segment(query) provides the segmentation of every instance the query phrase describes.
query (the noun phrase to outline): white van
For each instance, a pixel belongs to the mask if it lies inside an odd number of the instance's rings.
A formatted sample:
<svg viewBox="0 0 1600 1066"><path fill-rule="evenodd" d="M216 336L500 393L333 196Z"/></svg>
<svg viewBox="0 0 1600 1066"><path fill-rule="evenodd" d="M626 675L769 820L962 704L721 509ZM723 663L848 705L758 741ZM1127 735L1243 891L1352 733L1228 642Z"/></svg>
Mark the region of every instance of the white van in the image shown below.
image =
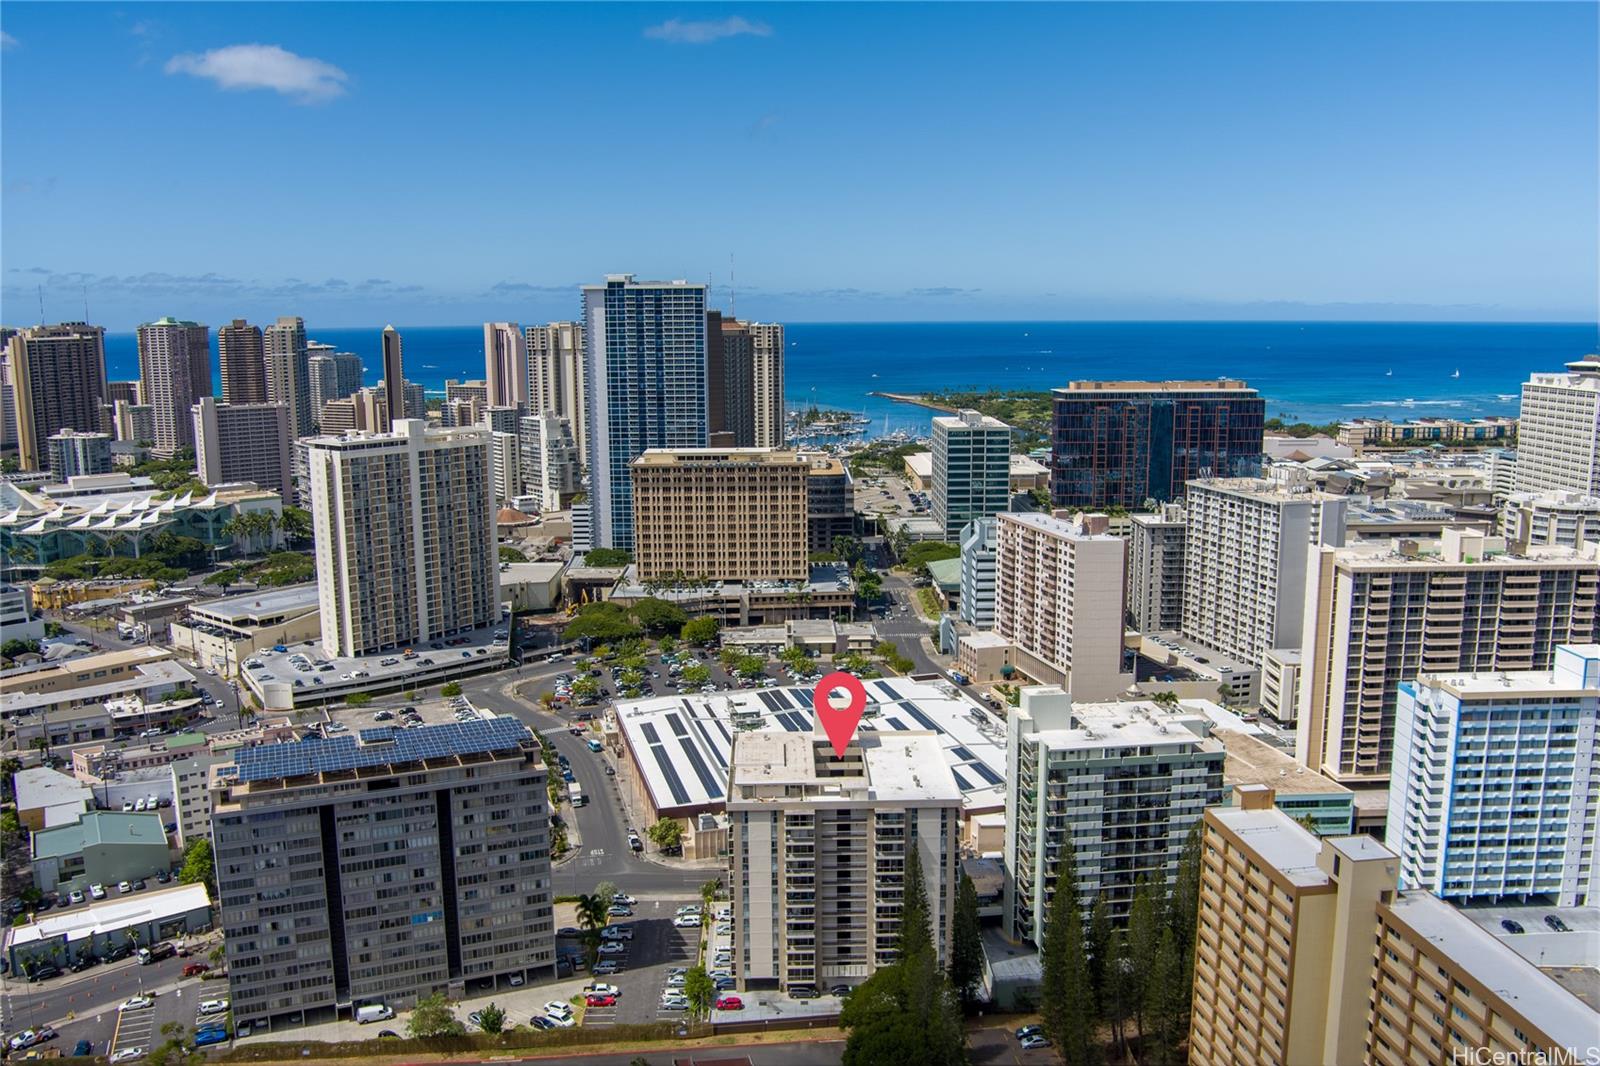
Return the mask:
<svg viewBox="0 0 1600 1066"><path fill-rule="evenodd" d="M365 1024L387 1020L394 1017L394 1011L384 1004L369 1004L357 1007L355 1016L358 1023Z"/></svg>

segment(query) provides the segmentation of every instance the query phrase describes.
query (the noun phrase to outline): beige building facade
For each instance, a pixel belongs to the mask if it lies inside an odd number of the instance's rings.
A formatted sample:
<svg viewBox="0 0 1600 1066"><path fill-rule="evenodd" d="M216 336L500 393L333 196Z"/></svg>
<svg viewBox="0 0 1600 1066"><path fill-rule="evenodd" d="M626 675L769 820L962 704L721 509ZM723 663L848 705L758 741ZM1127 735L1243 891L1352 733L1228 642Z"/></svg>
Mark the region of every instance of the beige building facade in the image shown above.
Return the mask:
<svg viewBox="0 0 1600 1066"><path fill-rule="evenodd" d="M649 449L633 462L634 550L640 581L677 573L713 580L769 580L802 581L808 577L808 476L811 464L793 452L764 449L708 449Z"/></svg>

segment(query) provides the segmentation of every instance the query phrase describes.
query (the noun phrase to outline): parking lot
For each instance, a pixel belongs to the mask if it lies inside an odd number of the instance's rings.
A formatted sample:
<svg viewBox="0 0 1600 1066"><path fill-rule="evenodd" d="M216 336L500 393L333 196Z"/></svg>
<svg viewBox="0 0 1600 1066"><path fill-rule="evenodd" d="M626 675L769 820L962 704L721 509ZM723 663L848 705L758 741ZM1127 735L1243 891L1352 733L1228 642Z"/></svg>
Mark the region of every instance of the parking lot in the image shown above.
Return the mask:
<svg viewBox="0 0 1600 1066"><path fill-rule="evenodd" d="M680 1017L683 1012L663 1012L660 1008L661 992L665 986L669 970L675 967L688 968L696 963L699 929L675 927L673 922L677 901L654 901L643 904L634 917L613 919L613 924L632 930L632 938L615 940L623 949L601 954L595 970L584 983L601 982L619 989L615 1005L584 1007L583 1025L594 1026L641 1023ZM581 951L580 941L576 937L566 936L559 938L559 951Z"/></svg>

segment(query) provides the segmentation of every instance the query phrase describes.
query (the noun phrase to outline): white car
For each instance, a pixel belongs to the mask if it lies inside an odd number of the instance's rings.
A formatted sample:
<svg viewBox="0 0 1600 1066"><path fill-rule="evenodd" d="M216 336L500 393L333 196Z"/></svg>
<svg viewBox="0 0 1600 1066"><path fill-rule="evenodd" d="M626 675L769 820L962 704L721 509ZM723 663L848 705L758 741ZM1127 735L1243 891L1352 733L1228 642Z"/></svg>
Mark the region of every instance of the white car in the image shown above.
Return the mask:
<svg viewBox="0 0 1600 1066"><path fill-rule="evenodd" d="M557 1015L570 1017L572 1014L572 1009L570 1005L564 1002L558 1001L550 1001L543 1004L543 1009L546 1015Z"/></svg>
<svg viewBox="0 0 1600 1066"><path fill-rule="evenodd" d="M226 1013L230 1007L229 999L213 999L202 1001L198 1009L201 1015L210 1015Z"/></svg>
<svg viewBox="0 0 1600 1066"><path fill-rule="evenodd" d="M607 940L598 947L598 955L617 955L624 954L628 951L626 945L619 940Z"/></svg>
<svg viewBox="0 0 1600 1066"><path fill-rule="evenodd" d="M661 1009L667 1011L688 1011L690 1004L688 999L681 995L663 995L661 1002Z"/></svg>
<svg viewBox="0 0 1600 1066"><path fill-rule="evenodd" d="M615 985L604 982L594 982L584 988L584 994L603 995L611 995L616 996L621 994L621 990Z"/></svg>
<svg viewBox="0 0 1600 1066"><path fill-rule="evenodd" d="M627 906L633 906L637 904L637 899L626 893L619 893L612 898L612 904L621 904Z"/></svg>
<svg viewBox="0 0 1600 1066"><path fill-rule="evenodd" d="M576 1019L570 1014L563 1015L549 1014L545 1014L544 1019L553 1026L559 1028L567 1028L576 1026Z"/></svg>
<svg viewBox="0 0 1600 1066"><path fill-rule="evenodd" d="M90 885L90 895L93 900L102 900L106 898L107 894L106 890L102 884L96 883Z"/></svg>
<svg viewBox="0 0 1600 1066"><path fill-rule="evenodd" d="M680 916L687 915L699 915L701 908L692 904L678 907L676 914Z"/></svg>
<svg viewBox="0 0 1600 1066"><path fill-rule="evenodd" d="M140 994L129 998L119 1005L118 1011L130 1011L150 1008L154 1006L154 1000L152 996Z"/></svg>
<svg viewBox="0 0 1600 1066"><path fill-rule="evenodd" d="M126 894L132 892L132 887L129 881L124 880L118 883L117 890L120 894Z"/></svg>
<svg viewBox="0 0 1600 1066"><path fill-rule="evenodd" d="M674 917L673 924L681 928L699 928L702 924L702 920L698 914L685 914Z"/></svg>
<svg viewBox="0 0 1600 1066"><path fill-rule="evenodd" d="M667 972L667 977L670 979L675 977L680 978L686 977L687 973L687 968L681 967L672 967Z"/></svg>
<svg viewBox="0 0 1600 1066"><path fill-rule="evenodd" d="M615 940L633 940L634 930L632 926L614 924L604 928L601 933L602 939Z"/></svg>
<svg viewBox="0 0 1600 1066"><path fill-rule="evenodd" d="M146 1048L142 1047L125 1048L112 1054L108 1060L113 1064L118 1064L141 1058L146 1054Z"/></svg>

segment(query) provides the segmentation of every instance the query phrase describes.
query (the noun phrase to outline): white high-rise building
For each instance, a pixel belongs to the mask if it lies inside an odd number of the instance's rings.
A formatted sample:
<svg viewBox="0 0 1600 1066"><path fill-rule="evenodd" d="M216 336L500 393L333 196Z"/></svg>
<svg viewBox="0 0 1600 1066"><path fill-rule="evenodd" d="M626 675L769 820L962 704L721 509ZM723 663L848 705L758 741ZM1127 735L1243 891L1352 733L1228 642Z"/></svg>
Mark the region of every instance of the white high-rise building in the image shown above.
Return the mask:
<svg viewBox="0 0 1600 1066"><path fill-rule="evenodd" d="M1390 783L1386 845L1400 856L1401 888L1419 888L1451 900L1548 897L1561 907L1600 903L1600 867L1594 855L1600 798L1597 729L1600 725L1600 645L1562 645L1556 649L1551 670L1425 675L1399 685L1393 768Z"/></svg>
<svg viewBox="0 0 1600 1066"><path fill-rule="evenodd" d="M323 407L327 402L351 396L362 387L364 368L359 356L348 352L338 352L333 345L308 342L309 389L314 416L319 417Z"/></svg>
<svg viewBox="0 0 1600 1066"><path fill-rule="evenodd" d="M1421 674L1444 675L1463 672L1550 670L1557 645L1593 643L1600 635L1600 548L1529 548L1521 555L1508 554L1504 540L1472 530L1446 528L1437 547L1428 551L1417 541L1371 542L1340 548L1313 546L1304 599L1296 757L1302 764L1345 783L1388 784L1399 686Z"/></svg>
<svg viewBox="0 0 1600 1066"><path fill-rule="evenodd" d="M966 524L975 519L990 517L1007 509L1009 502L1011 428L999 420L972 410L964 410L957 414L932 418L932 517L940 525L945 541L956 542Z"/></svg>
<svg viewBox="0 0 1600 1066"><path fill-rule="evenodd" d="M492 322L484 324L484 348L488 403L492 406L527 408L529 377L526 339L518 324L506 322Z"/></svg>
<svg viewBox="0 0 1600 1066"><path fill-rule="evenodd" d="M1600 497L1569 492L1513 493L1506 496L1501 508L1500 532L1509 546L1518 549L1543 546L1578 547L1590 542L1600 542Z"/></svg>
<svg viewBox="0 0 1600 1066"><path fill-rule="evenodd" d="M190 410L200 397L211 395L209 328L200 324L167 317L138 327L140 370L140 395L152 409L154 455L168 459L181 450L193 446L193 425Z"/></svg>
<svg viewBox="0 0 1600 1066"><path fill-rule="evenodd" d="M1600 354L1592 354L1567 364L1565 373L1534 373L1522 387L1516 466L1516 487L1519 492L1569 491L1591 496L1600 496Z"/></svg>
<svg viewBox="0 0 1600 1066"><path fill-rule="evenodd" d="M395 421L394 432L316 438L308 448L323 647L329 656L352 656L402 647L498 622L500 614L490 447L487 429L430 430L421 420Z"/></svg>
<svg viewBox="0 0 1600 1066"><path fill-rule="evenodd" d="M291 459L293 438L287 406L282 404L218 404L214 397L205 397L192 410L196 445L196 473L207 486L247 480L288 500L293 486Z"/></svg>
<svg viewBox="0 0 1600 1066"><path fill-rule="evenodd" d="M631 550L633 543L632 461L649 448L683 449L707 446L708 423L706 285L684 281L636 282L632 274L608 275L604 284L584 286L590 490L596 545Z"/></svg>
<svg viewBox="0 0 1600 1066"><path fill-rule="evenodd" d="M1305 605L1307 548L1311 544L1343 545L1348 504L1344 497L1313 491L1305 486L1252 478L1190 480L1187 485L1183 634L1259 670L1267 649L1299 646Z"/></svg>
<svg viewBox="0 0 1600 1066"><path fill-rule="evenodd" d="M266 365L267 401L288 406L291 429L296 438L314 433L319 408L314 405L311 389L308 342L303 320L297 316L282 316L262 331Z"/></svg>
<svg viewBox="0 0 1600 1066"><path fill-rule="evenodd" d="M528 326L524 331L528 383L526 389L528 413L553 412L566 418L582 462L588 453L587 366L584 324L576 322L558 322L545 325Z"/></svg>
<svg viewBox="0 0 1600 1066"><path fill-rule="evenodd" d="M490 427L484 427L489 429L491 441L491 460L495 499L499 502L504 502L523 494L522 467L518 434L494 430Z"/></svg>
<svg viewBox="0 0 1600 1066"><path fill-rule="evenodd" d="M551 412L525 415L519 422L519 454L522 465L521 480L523 493L538 497L541 512L561 510L563 498L568 498L578 489L580 467L577 448L566 419Z"/></svg>
<svg viewBox="0 0 1600 1066"><path fill-rule="evenodd" d="M1035 680L1066 685L1077 699L1111 699L1133 685L1133 674L1123 671L1125 541L1107 531L1109 523L1105 515L1080 515L1070 521L1061 511L1053 516L1033 513L1002 513L997 516L995 579L995 631L1015 648L1017 667Z"/></svg>
<svg viewBox="0 0 1600 1066"><path fill-rule="evenodd" d="M730 757L727 802L733 922L733 976L743 990L856 984L895 960L907 853L915 848L921 868L932 936L940 963L948 963L960 868L961 792L932 732L860 730L840 758L819 729L799 732L760 730L736 733Z"/></svg>
<svg viewBox="0 0 1600 1066"><path fill-rule="evenodd" d="M962 621L981 629L993 628L995 615L997 537L997 523L993 517L976 519L963 528L960 539L961 581L959 603L959 611Z"/></svg>
<svg viewBox="0 0 1600 1066"><path fill-rule="evenodd" d="M1070 837L1076 853L1080 903L1086 914L1096 896L1104 894L1114 921L1125 919L1141 877L1165 886L1173 881L1187 836L1206 808L1223 798L1224 744L1207 735L1210 720L1199 714L1170 713L1150 702L1082 703L1054 685L1022 688L1019 705L1007 717L1006 816L1004 854L1006 878L1002 926L1008 938L1042 944L1062 845Z"/></svg>
<svg viewBox="0 0 1600 1066"><path fill-rule="evenodd" d="M1131 534L1129 538L1128 602L1134 627L1143 632L1167 632L1181 630L1183 623L1183 600L1185 569L1186 521L1182 504L1163 504L1158 513L1131 515Z"/></svg>

